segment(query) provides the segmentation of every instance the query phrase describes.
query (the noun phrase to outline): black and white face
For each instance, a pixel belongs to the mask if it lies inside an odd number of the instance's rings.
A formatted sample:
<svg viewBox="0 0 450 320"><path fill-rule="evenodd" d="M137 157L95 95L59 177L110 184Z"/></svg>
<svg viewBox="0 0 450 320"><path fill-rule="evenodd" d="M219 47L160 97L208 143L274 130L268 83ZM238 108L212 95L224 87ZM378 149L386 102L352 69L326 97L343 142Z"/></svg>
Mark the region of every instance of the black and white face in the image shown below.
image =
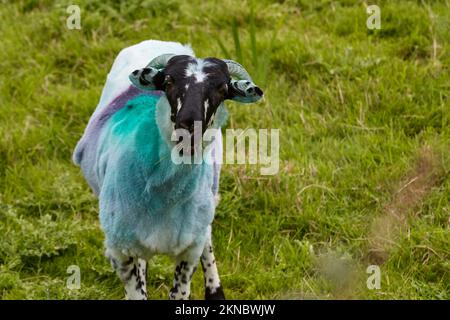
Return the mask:
<svg viewBox="0 0 450 320"><path fill-rule="evenodd" d="M185 129L192 133L194 129L194 122L201 122L203 134L207 128L213 124L215 114L219 106L228 96L228 85L231 79L227 66L223 61L215 58L198 59L188 56L181 56L171 58L164 70L164 80L161 88L165 91L171 110L171 120L174 124L176 129Z"/></svg>
<svg viewBox="0 0 450 320"><path fill-rule="evenodd" d="M171 112L170 120L172 121L174 130L180 129L187 130L191 135L192 141L197 132L198 124L201 124L202 136L208 128L212 126L217 109L225 99L230 99L244 103L254 103L263 97L263 91L251 81L250 77L243 67L234 61L211 58L200 59L185 55L169 55L163 55L152 60L147 67L133 72L129 77L134 86L144 90L160 90L164 91L170 106ZM236 80L232 78L237 75L250 80Z"/></svg>

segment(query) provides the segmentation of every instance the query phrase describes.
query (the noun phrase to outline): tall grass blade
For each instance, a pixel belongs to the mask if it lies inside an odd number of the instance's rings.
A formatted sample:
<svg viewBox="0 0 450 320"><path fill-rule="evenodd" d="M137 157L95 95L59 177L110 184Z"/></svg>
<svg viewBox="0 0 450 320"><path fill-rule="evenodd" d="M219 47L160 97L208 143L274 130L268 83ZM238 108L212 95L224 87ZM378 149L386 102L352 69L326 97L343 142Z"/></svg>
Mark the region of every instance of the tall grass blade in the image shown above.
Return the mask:
<svg viewBox="0 0 450 320"><path fill-rule="evenodd" d="M236 19L233 19L232 28L232 32L235 48L236 58L238 62L243 63L243 57L242 52L239 35L239 32Z"/></svg>
<svg viewBox="0 0 450 320"><path fill-rule="evenodd" d="M219 37L217 38L217 42L221 50L224 57L225 58L230 59L232 58L229 52L226 48L226 47Z"/></svg>

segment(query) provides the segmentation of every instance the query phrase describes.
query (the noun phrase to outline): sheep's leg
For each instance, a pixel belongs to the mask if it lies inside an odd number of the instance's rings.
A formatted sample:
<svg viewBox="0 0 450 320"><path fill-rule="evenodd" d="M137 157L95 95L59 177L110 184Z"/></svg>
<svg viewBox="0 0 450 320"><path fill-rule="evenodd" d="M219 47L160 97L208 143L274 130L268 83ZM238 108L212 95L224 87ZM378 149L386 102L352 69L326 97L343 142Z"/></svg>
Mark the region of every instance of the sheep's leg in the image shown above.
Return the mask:
<svg viewBox="0 0 450 320"><path fill-rule="evenodd" d="M117 251L108 249L106 253L107 258L110 260L112 266L124 284L125 288L126 298L128 300L147 300L146 277L147 268L145 260L124 255Z"/></svg>
<svg viewBox="0 0 450 320"><path fill-rule="evenodd" d="M205 300L224 300L225 298L222 286L221 285L213 250L211 236L211 232L209 232L209 235L205 244L201 258L201 263L204 274L205 286Z"/></svg>
<svg viewBox="0 0 450 320"><path fill-rule="evenodd" d="M170 290L169 297L170 300L188 300L190 296L190 286L193 275L197 268L200 253L197 255L182 255L176 258L176 267L174 275L173 288Z"/></svg>

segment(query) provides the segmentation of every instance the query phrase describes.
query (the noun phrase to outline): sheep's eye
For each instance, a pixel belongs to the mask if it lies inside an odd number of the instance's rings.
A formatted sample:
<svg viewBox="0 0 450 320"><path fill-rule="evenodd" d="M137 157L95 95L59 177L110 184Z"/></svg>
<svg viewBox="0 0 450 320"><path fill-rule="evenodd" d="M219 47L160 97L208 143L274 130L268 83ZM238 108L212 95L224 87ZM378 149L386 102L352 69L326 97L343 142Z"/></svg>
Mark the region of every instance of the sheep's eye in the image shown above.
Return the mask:
<svg viewBox="0 0 450 320"><path fill-rule="evenodd" d="M225 83L223 84L222 84L218 87L218 91L221 96L225 96L227 94L228 88L227 84Z"/></svg>
<svg viewBox="0 0 450 320"><path fill-rule="evenodd" d="M167 75L164 80L164 86L167 88L171 88L173 85L173 80L171 76Z"/></svg>

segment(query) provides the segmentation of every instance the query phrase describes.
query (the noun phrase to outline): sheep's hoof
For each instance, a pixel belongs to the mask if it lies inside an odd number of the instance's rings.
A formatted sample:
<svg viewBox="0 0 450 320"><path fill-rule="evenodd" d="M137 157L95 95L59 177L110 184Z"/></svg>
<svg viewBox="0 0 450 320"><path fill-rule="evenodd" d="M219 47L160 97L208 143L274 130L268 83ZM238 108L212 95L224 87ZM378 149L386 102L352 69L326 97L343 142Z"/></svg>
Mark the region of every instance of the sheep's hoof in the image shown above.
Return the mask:
<svg viewBox="0 0 450 320"><path fill-rule="evenodd" d="M220 286L213 292L215 293L211 293L211 288L207 287L205 290L205 300L225 300L225 297L222 286Z"/></svg>

